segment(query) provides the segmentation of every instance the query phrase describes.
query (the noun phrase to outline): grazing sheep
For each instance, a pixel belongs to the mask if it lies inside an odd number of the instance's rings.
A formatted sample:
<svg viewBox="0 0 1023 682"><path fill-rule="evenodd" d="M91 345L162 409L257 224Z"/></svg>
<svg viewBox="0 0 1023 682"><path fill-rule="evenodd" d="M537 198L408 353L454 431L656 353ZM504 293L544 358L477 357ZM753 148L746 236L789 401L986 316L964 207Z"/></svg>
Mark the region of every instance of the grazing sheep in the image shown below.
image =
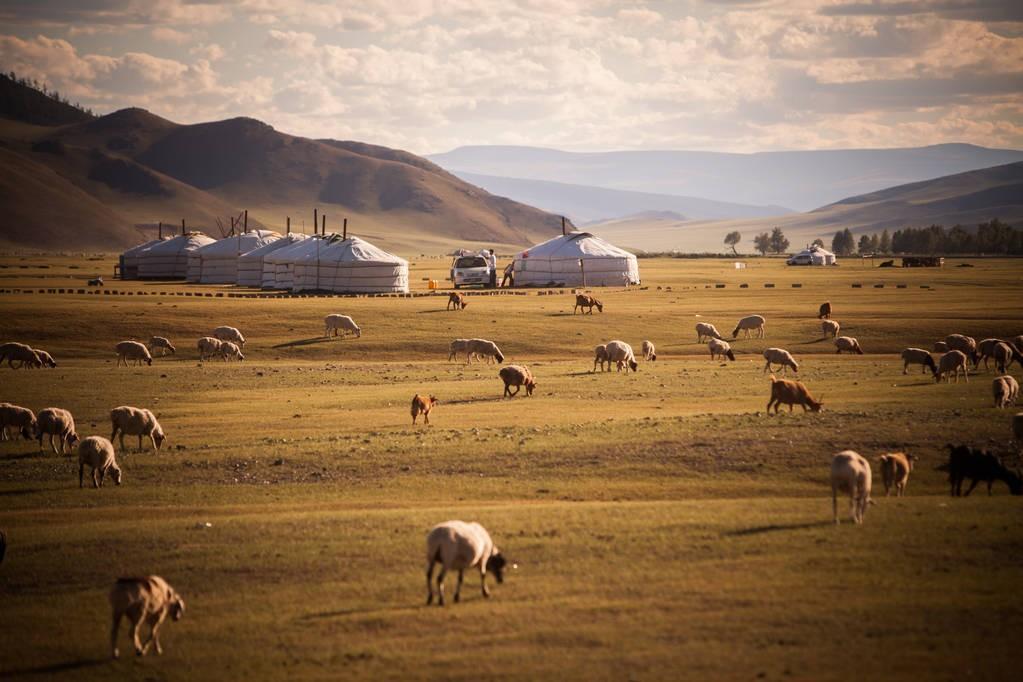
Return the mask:
<svg viewBox="0 0 1023 682"><path fill-rule="evenodd" d="M90 466L92 470L91 474L94 488L102 487L104 477L109 471L116 485L120 485L122 481L122 473L115 459L114 449L111 441L99 436L89 436L79 442L78 451L80 488L84 487L84 470L86 465Z"/></svg>
<svg viewBox="0 0 1023 682"><path fill-rule="evenodd" d="M198 340L197 345L200 361L206 361L216 356L220 355L222 342L216 338L210 337L203 337Z"/></svg>
<svg viewBox="0 0 1023 682"><path fill-rule="evenodd" d="M611 362L607 352L606 344L596 346L594 350L595 354L593 371L595 372L599 361L602 373L604 371L606 362L608 372L611 368Z"/></svg>
<svg viewBox="0 0 1023 682"><path fill-rule="evenodd" d="M156 336L152 336L149 345L150 352L155 355L157 349L159 349L161 356L167 353L174 354L176 350L170 340L164 337Z"/></svg>
<svg viewBox="0 0 1023 682"><path fill-rule="evenodd" d="M854 523L862 525L868 504L872 502L870 498L872 478L869 462L855 451L846 450L834 455L831 466L831 482L833 497L833 518L836 525L840 524L837 508L837 499L839 491L850 496L850 512Z"/></svg>
<svg viewBox="0 0 1023 682"><path fill-rule="evenodd" d="M656 349L654 344L648 340L644 340L641 345L642 353L646 361L656 361Z"/></svg>
<svg viewBox="0 0 1023 682"><path fill-rule="evenodd" d="M702 343L706 339L714 339L723 340L723 339L714 325L709 323L700 322L695 325L698 336L698 343Z"/></svg>
<svg viewBox="0 0 1023 682"><path fill-rule="evenodd" d="M112 658L120 658L117 643L118 632L121 619L126 616L131 624L131 634L135 651L138 656L146 655L151 644L155 644L155 651L159 656L163 652L159 639L159 628L169 615L173 621L179 621L185 610L185 602L164 579L154 574L143 577L119 578L113 586L108 596L112 611L111 644ZM149 637L144 644L140 641L139 634L143 621L147 623L150 629Z"/></svg>
<svg viewBox="0 0 1023 682"><path fill-rule="evenodd" d="M574 308L573 309L573 314L576 314L577 310L581 308L588 308L588 312L592 315L593 306L597 308L599 312L603 312L603 306L601 302L595 298L591 296L583 294L577 294Z"/></svg>
<svg viewBox="0 0 1023 682"><path fill-rule="evenodd" d="M60 447L59 454L65 454L65 446L72 448L79 439L75 431L75 424L72 414L64 409L51 407L41 410L37 416L37 425L39 447L42 451L44 434L49 436L49 444L56 455L59 451L52 440L55 435L59 437Z"/></svg>
<svg viewBox="0 0 1023 682"><path fill-rule="evenodd" d="M429 425L429 414L435 404L439 402L433 395L426 397L416 394L413 398L411 404L411 415L414 426L420 413L424 416L424 423Z"/></svg>
<svg viewBox="0 0 1023 682"><path fill-rule="evenodd" d="M914 364L921 365L923 374L929 369L933 374L937 372L937 367L931 354L927 350L916 348L907 348L901 352L901 357L904 363L903 375L907 374L909 365Z"/></svg>
<svg viewBox="0 0 1023 682"><path fill-rule="evenodd" d="M457 310L464 309L468 305L466 298L463 294L456 292L450 292L447 305L447 310Z"/></svg>
<svg viewBox="0 0 1023 682"><path fill-rule="evenodd" d="M614 362L619 373L624 367L627 374L630 368L634 372L638 371L638 364L634 356L633 350L629 344L619 340L614 340L606 343L606 348L609 362Z"/></svg>
<svg viewBox="0 0 1023 682"><path fill-rule="evenodd" d="M450 361L457 356L468 351L469 339L453 339L449 346L449 354L448 361Z"/></svg>
<svg viewBox="0 0 1023 682"><path fill-rule="evenodd" d="M989 497L992 493L992 485L995 480L1000 480L1006 483L1012 495L1023 495L1023 479L1019 471L1009 470L992 452L971 448L965 445L954 446L948 444L949 458L948 463L936 468L948 472L951 492L951 496L968 496L980 481L986 481ZM962 484L967 478L971 480L971 484L965 493L962 492Z"/></svg>
<svg viewBox="0 0 1023 682"><path fill-rule="evenodd" d="M152 366L152 357L149 351L144 344L134 341L122 341L115 346L118 356L117 367L123 362L125 366L128 366L128 360L134 361L135 365L141 365L142 361L148 365Z"/></svg>
<svg viewBox="0 0 1023 682"><path fill-rule="evenodd" d="M933 352L944 353L948 352L949 349L948 344L943 341L939 341L934 343L932 348Z"/></svg>
<svg viewBox="0 0 1023 682"><path fill-rule="evenodd" d="M787 368L791 367L793 371L798 373L798 365L790 353L786 350L779 348L768 348L762 353L766 361L764 372L773 371L772 365L780 365L781 369L787 372Z"/></svg>
<svg viewBox="0 0 1023 682"><path fill-rule="evenodd" d="M241 361L245 359L239 347L235 343L228 341L222 341L218 352L224 361L230 361L232 358Z"/></svg>
<svg viewBox="0 0 1023 682"><path fill-rule="evenodd" d="M532 395L537 384L530 370L524 366L520 365L510 365L502 368L499 372L499 376L505 384L504 389L503 397L512 397L518 394L523 385L526 389L527 397ZM514 385L515 391L513 394L510 389Z"/></svg>
<svg viewBox="0 0 1023 682"><path fill-rule="evenodd" d="M504 361L504 356L496 344L488 340L482 339L469 339L466 350L467 356L467 364L470 364L472 357L483 358L489 363L491 358L499 364Z"/></svg>
<svg viewBox="0 0 1023 682"><path fill-rule="evenodd" d="M826 319L821 322L821 328L825 337L830 336L836 338L840 330L840 323L834 320Z"/></svg>
<svg viewBox="0 0 1023 682"><path fill-rule="evenodd" d="M943 378L948 382L952 382L947 375L951 374L955 376L955 382L958 383L960 371L967 383L968 381L967 357L964 353L958 350L951 350L941 356L938 362L938 369L934 376L936 383L941 382Z"/></svg>
<svg viewBox="0 0 1023 682"><path fill-rule="evenodd" d="M726 341L713 338L707 344L713 361L716 357L724 358L727 357L731 361L735 361L735 356L728 343Z"/></svg>
<svg viewBox="0 0 1023 682"><path fill-rule="evenodd" d="M908 482L909 474L913 468L913 463L917 457L900 452L882 454L879 459L885 490L885 496L889 497L890 489L894 486L897 498L903 496Z"/></svg>
<svg viewBox="0 0 1023 682"><path fill-rule="evenodd" d="M978 357L978 366L981 359L985 365L985 370L989 368L988 359L992 357L995 345L1005 342L1003 340L995 338L982 339L977 345Z"/></svg>
<svg viewBox="0 0 1023 682"><path fill-rule="evenodd" d="M771 395L766 409L769 415L772 405L777 415L781 404L788 404L791 414L794 405L800 405L805 411L821 412L823 405L822 400L815 400L802 382L783 379L778 379L772 374L770 378L771 382Z"/></svg>
<svg viewBox="0 0 1023 682"><path fill-rule="evenodd" d="M994 399L994 406L997 408L1004 408L1015 404L1019 393L1019 385L1015 378L1010 375L1004 375L994 379L992 384Z"/></svg>
<svg viewBox="0 0 1023 682"><path fill-rule="evenodd" d="M144 436L149 438L157 455L162 443L166 438L161 426L152 412L147 409L128 406L122 406L112 409L110 415L112 426L111 441L120 434L120 448L125 452L124 435L134 435L138 437L138 451L142 452L142 440Z"/></svg>
<svg viewBox="0 0 1023 682"><path fill-rule="evenodd" d="M239 330L233 327L227 326L221 326L214 329L212 333L212 336L222 341L230 341L243 348L245 344L245 339Z"/></svg>
<svg viewBox="0 0 1023 682"><path fill-rule="evenodd" d="M957 350L961 352L976 366L979 361L979 356L977 353L977 342L971 337L960 334L951 334L945 338L945 342L949 350Z"/></svg>
<svg viewBox="0 0 1023 682"><path fill-rule="evenodd" d="M1023 354L1023 335L1019 335L1008 341L1015 348Z"/></svg>
<svg viewBox="0 0 1023 682"><path fill-rule="evenodd" d="M750 338L750 331L757 330L757 338L765 338L765 318L759 315L752 315L740 319L733 331L733 339L737 338L739 331L744 331L744 338Z"/></svg>
<svg viewBox="0 0 1023 682"><path fill-rule="evenodd" d="M432 577L435 563L441 564L441 569L437 577L438 606L444 606L444 579L448 570L458 570L458 580L453 600L458 604L465 570L478 566L480 571L482 595L489 599L490 592L486 584L487 571L492 571L499 584L503 583L503 572L507 562L493 542L487 531L479 524L475 522L468 523L453 520L435 526L428 534L426 545L426 580L428 591L427 606L433 602L434 596Z"/></svg>
<svg viewBox="0 0 1023 682"><path fill-rule="evenodd" d="M56 368L57 364L51 355L46 351L38 349L33 349L39 359L42 366L45 367Z"/></svg>
<svg viewBox="0 0 1023 682"><path fill-rule="evenodd" d="M0 440L11 440L15 439L8 432L8 427L14 427L15 433L19 431L24 439L31 440L35 438L38 426L36 415L30 409L4 402L0 402Z"/></svg>
<svg viewBox="0 0 1023 682"><path fill-rule="evenodd" d="M100 286L100 287L104 285L104 281L102 277L96 277L98 278L88 279L88 286L92 287L96 286Z"/></svg>
<svg viewBox="0 0 1023 682"><path fill-rule="evenodd" d="M818 315L818 319L830 319L832 312L832 305L830 302L826 302L820 305Z"/></svg>
<svg viewBox="0 0 1023 682"><path fill-rule="evenodd" d="M10 342L0 345L0 363L6 360L10 368L17 369L24 367L33 368L38 368L42 366L42 362L37 352L27 345L15 342ZM14 367L14 362L19 362L18 367Z"/></svg>
<svg viewBox="0 0 1023 682"><path fill-rule="evenodd" d="M339 334L344 339L350 332L357 338L361 338L361 329L350 316L338 314L331 314L324 317L325 327L325 336L330 337L332 332L336 338Z"/></svg>
<svg viewBox="0 0 1023 682"><path fill-rule="evenodd" d="M1003 374L1006 373L1013 362L1018 362L1023 368L1023 355L1007 342L1001 342L996 344L993 350L992 356L995 360L998 372Z"/></svg>
<svg viewBox="0 0 1023 682"><path fill-rule="evenodd" d="M834 343L836 347L836 353L839 354L843 352L851 352L862 355L863 352L856 338L845 336L835 338Z"/></svg>

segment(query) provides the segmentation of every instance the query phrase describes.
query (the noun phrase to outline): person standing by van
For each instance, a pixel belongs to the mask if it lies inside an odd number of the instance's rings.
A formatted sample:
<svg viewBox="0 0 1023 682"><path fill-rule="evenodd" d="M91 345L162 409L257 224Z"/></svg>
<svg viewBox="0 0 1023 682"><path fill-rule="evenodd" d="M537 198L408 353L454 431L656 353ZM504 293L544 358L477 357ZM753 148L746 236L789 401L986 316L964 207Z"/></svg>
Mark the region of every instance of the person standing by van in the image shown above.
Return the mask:
<svg viewBox="0 0 1023 682"><path fill-rule="evenodd" d="M490 277L490 281L489 288L496 288L497 282L496 278L497 266L497 260L494 249L490 249L487 258L490 271L489 275Z"/></svg>

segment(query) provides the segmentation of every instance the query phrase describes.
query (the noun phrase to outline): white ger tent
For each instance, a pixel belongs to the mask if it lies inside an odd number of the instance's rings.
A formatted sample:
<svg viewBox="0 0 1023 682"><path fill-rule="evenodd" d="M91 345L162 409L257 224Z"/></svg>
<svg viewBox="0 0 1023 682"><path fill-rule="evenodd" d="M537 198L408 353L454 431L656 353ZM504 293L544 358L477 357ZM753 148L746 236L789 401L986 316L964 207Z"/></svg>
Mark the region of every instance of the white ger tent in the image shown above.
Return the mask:
<svg viewBox="0 0 1023 682"><path fill-rule="evenodd" d="M829 265L834 265L836 262L835 254L817 245L812 245L799 253L789 258L786 262L789 265L816 265L820 266Z"/></svg>
<svg viewBox="0 0 1023 682"><path fill-rule="evenodd" d="M192 252L216 241L200 232L191 232L183 235L179 235L152 246L139 254L139 263L138 274L139 278L160 279L184 279L187 274L189 257Z"/></svg>
<svg viewBox="0 0 1023 682"><path fill-rule="evenodd" d="M236 283L240 286L261 287L263 282L264 258L272 253L294 245L302 240L307 239L305 234L291 233L242 254L238 259L238 271Z"/></svg>
<svg viewBox="0 0 1023 682"><path fill-rule="evenodd" d="M296 260L293 291L318 290L345 293L407 293L409 289L408 261L389 253L362 239L353 236L333 243L318 251L310 250Z"/></svg>
<svg viewBox="0 0 1023 682"><path fill-rule="evenodd" d="M331 233L324 236L313 236L272 252L264 257L262 288L271 289L292 290L295 279L295 265L298 259L309 252L324 251L331 243L342 240L341 234Z"/></svg>
<svg viewBox="0 0 1023 682"><path fill-rule="evenodd" d="M640 276L637 258L632 254L588 232L574 231L559 236L525 250L515 257L513 266L515 286L545 286L552 285L575 286L622 286L628 284L639 284Z"/></svg>
<svg viewBox="0 0 1023 682"><path fill-rule="evenodd" d="M120 271L121 278L126 280L139 278L139 267L141 258L141 254L151 247L161 243L164 239L154 239L128 249L122 253L119 259Z"/></svg>
<svg viewBox="0 0 1023 682"><path fill-rule="evenodd" d="M254 230L225 238L190 252L187 277L187 281L214 284L236 284L238 271L238 259L242 254L280 239L279 233L268 230Z"/></svg>

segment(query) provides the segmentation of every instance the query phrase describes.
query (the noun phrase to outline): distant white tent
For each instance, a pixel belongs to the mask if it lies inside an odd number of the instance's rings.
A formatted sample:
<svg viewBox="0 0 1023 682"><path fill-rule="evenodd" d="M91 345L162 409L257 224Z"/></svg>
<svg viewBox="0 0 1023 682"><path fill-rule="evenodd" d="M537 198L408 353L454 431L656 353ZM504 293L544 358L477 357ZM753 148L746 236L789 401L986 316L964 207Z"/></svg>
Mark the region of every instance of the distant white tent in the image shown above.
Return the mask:
<svg viewBox="0 0 1023 682"><path fill-rule="evenodd" d="M239 255L280 239L280 234L269 230L254 230L225 238L190 252L187 277L187 281L211 284L233 284L237 282Z"/></svg>
<svg viewBox="0 0 1023 682"><path fill-rule="evenodd" d="M192 252L208 244L212 244L215 240L200 232L191 232L184 235L179 235L154 245L143 251L138 255L139 261L138 276L142 278L157 279L183 279L187 276L189 257Z"/></svg>
<svg viewBox="0 0 1023 682"><path fill-rule="evenodd" d="M400 257L393 255L358 237L349 237L326 246L319 251L309 250L296 259L293 291L318 290L345 293L407 293L409 289L408 262Z"/></svg>
<svg viewBox="0 0 1023 682"><path fill-rule="evenodd" d="M120 271L121 278L126 280L139 278L139 266L141 259L141 254L153 246L161 243L164 239L154 239L128 249L122 253L119 259Z"/></svg>
<svg viewBox="0 0 1023 682"><path fill-rule="evenodd" d="M545 286L552 285L575 286L620 286L640 283L640 276L637 258L632 254L588 232L573 231L529 248L516 256L513 265L515 286Z"/></svg>
<svg viewBox="0 0 1023 682"><path fill-rule="evenodd" d="M269 289L292 290L295 279L295 264L300 257L307 253L325 250L330 244L342 240L342 235L331 233L324 236L315 236L302 240L264 256L262 288Z"/></svg>
<svg viewBox="0 0 1023 682"><path fill-rule="evenodd" d="M812 245L799 253L789 258L786 262L789 265L814 265L823 266L836 264L836 255L817 245Z"/></svg>
<svg viewBox="0 0 1023 682"><path fill-rule="evenodd" d="M298 233L292 233L242 254L238 259L238 273L236 283L240 286L262 287L263 282L264 258L274 252L291 246L305 239L306 235Z"/></svg>

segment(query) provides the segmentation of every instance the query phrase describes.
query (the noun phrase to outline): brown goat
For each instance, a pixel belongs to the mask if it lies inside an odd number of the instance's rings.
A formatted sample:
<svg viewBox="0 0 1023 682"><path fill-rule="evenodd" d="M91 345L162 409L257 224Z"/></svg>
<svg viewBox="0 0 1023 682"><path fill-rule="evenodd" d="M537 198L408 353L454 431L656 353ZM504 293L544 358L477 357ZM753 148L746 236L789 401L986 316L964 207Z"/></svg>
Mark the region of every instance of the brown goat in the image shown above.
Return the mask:
<svg viewBox="0 0 1023 682"><path fill-rule="evenodd" d="M808 390L802 382L783 379L779 380L772 373L770 377L771 383L771 396L767 408L769 414L773 404L776 415L781 404L788 404L791 413L794 405L799 404L805 411L821 412L823 402L815 399L811 396Z"/></svg>
<svg viewBox="0 0 1023 682"><path fill-rule="evenodd" d="M903 496L908 482L909 473L913 470L913 463L917 457L900 452L882 454L879 458L886 496L889 496L890 490L894 486L897 496Z"/></svg>
<svg viewBox="0 0 1023 682"><path fill-rule="evenodd" d="M818 319L830 319L832 314L832 306L830 302L826 302L820 305L819 310Z"/></svg>
<svg viewBox="0 0 1023 682"><path fill-rule="evenodd" d="M435 404L439 402L433 395L426 397L416 394L411 401L411 414L414 425L420 413L424 416L424 423L429 425L429 414Z"/></svg>
<svg viewBox="0 0 1023 682"><path fill-rule="evenodd" d="M603 312L603 306L601 302L592 296L581 294L576 294L576 302L573 311L575 315L579 308L588 308L588 312L592 315L593 307L597 307L599 312Z"/></svg>
<svg viewBox="0 0 1023 682"><path fill-rule="evenodd" d="M464 295L457 292L450 292L447 306L447 310L457 310L464 309L468 304Z"/></svg>

